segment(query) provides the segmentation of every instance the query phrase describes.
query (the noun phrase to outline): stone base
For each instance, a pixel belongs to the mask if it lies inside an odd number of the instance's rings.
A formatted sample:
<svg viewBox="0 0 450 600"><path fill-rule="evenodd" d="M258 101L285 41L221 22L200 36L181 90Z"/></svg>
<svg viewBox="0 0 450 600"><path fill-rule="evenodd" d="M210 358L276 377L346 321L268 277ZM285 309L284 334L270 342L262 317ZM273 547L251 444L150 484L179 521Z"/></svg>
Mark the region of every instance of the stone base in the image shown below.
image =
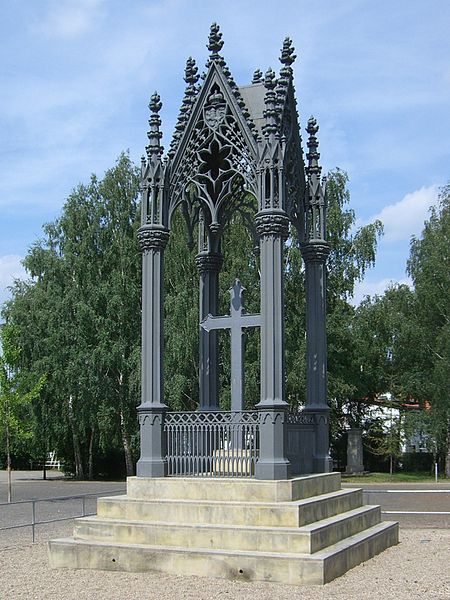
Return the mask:
<svg viewBox="0 0 450 600"><path fill-rule="evenodd" d="M128 478L128 495L98 499L98 515L75 520L74 538L55 540L48 543L51 567L83 568L128 571L154 571L221 578L300 584L323 584L398 542L398 525L392 522L380 523L380 508L376 506L362 506L362 490L340 490L340 473L331 473L278 481L192 478Z"/></svg>

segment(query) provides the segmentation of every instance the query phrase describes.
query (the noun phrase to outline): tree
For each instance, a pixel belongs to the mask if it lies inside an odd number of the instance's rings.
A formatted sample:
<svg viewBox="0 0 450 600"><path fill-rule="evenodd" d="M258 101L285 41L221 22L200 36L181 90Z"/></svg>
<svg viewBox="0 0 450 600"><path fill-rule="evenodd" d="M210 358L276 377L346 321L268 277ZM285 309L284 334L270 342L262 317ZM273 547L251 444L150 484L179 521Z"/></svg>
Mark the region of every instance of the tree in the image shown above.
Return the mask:
<svg viewBox="0 0 450 600"><path fill-rule="evenodd" d="M31 372L44 371L49 374L46 394L45 411L36 411L42 430L67 464L73 462L76 477L93 476L95 455L122 446L128 475L133 472L132 439L136 432L134 409L137 395L136 387L140 338L140 276L138 247L136 243L138 179L136 170L127 156L122 155L114 168L106 172L102 182L93 176L89 184L77 186L65 203L61 217L44 228L45 237L34 245L23 262L33 280L26 282L17 282L13 290L13 299L5 306L4 315L7 321L20 325L23 368ZM45 412L52 417L47 424Z"/></svg>
<svg viewBox="0 0 450 600"><path fill-rule="evenodd" d="M29 406L32 400L38 397L45 381L45 376L41 376L33 388L25 393L20 377L20 373L18 369L20 349L17 345L17 329L11 326L3 325L0 331L2 354L0 358L0 433L5 442L5 450L8 479L8 502L11 502L12 493L11 476L11 452L14 441L31 437L31 428Z"/></svg>
<svg viewBox="0 0 450 600"><path fill-rule="evenodd" d="M408 271L414 282L416 305L416 327L420 330L423 350L420 362L415 363L418 398L431 402L432 410L438 417L436 421L442 423L437 435L438 443L445 456L445 475L450 478L450 183L441 189L437 206L431 208L430 217L426 222L421 237L412 239Z"/></svg>

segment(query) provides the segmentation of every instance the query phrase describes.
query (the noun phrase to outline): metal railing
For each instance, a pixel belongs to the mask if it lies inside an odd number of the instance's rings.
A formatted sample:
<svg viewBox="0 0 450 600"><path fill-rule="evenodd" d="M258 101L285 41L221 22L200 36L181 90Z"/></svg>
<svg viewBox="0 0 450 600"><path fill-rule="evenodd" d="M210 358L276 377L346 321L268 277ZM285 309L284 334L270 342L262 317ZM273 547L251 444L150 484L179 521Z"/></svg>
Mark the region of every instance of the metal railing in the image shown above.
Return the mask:
<svg viewBox="0 0 450 600"><path fill-rule="evenodd" d="M253 477L259 451L259 413L255 411L229 412L222 412L168 412L165 417L164 431L166 436L167 450L168 474L175 476L236 477Z"/></svg>
<svg viewBox="0 0 450 600"><path fill-rule="evenodd" d="M36 526L43 525L52 523L65 521L77 518L96 514L96 510L90 512L86 510L86 500L108 495L114 495L124 493L124 489L93 493L59 497L34 499L0 503L0 510L4 508L22 505L31 505L31 521L26 523L22 523L14 525L0 526L0 532L5 531L30 527L32 534L32 542L34 543L36 539ZM72 514L69 516L39 520L36 517L37 513L36 508L39 503L52 503L67 502L80 499L80 514Z"/></svg>

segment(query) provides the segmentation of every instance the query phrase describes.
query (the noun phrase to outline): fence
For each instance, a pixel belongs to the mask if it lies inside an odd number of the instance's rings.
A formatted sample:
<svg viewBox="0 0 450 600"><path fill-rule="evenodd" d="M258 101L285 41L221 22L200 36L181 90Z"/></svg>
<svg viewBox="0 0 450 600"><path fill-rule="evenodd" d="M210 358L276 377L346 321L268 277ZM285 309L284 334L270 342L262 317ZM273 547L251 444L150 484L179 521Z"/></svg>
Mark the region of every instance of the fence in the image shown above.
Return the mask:
<svg viewBox="0 0 450 600"><path fill-rule="evenodd" d="M168 412L165 417L164 430L167 451L168 475L175 476L234 477L253 477L259 456L260 440L260 423L261 413L257 411L227 412L228 411L202 412ZM313 458L315 439L315 421L313 415L298 412L286 414L287 456L291 464L292 474L304 474L313 472Z"/></svg>
<svg viewBox="0 0 450 600"><path fill-rule="evenodd" d="M102 492L69 496L49 498L35 499L4 503L0 503L0 510L13 507L30 505L30 521L26 523L22 523L14 525L0 526L0 532L5 531L30 527L32 535L32 542L34 543L36 539L36 526L42 525L70 520L76 518L96 514L95 510L90 512L86 510L86 504L89 499L97 499L98 497L107 495L124 494L124 489L119 490L103 491ZM78 514L73 514L67 516L42 520L38 520L37 515L37 505L45 503L49 503L53 504L63 502L70 502L74 501L80 501Z"/></svg>
<svg viewBox="0 0 450 600"><path fill-rule="evenodd" d="M166 414L164 428L167 444L168 475L218 477L249 477L253 476L259 452L259 413L255 411L229 412L170 412Z"/></svg>

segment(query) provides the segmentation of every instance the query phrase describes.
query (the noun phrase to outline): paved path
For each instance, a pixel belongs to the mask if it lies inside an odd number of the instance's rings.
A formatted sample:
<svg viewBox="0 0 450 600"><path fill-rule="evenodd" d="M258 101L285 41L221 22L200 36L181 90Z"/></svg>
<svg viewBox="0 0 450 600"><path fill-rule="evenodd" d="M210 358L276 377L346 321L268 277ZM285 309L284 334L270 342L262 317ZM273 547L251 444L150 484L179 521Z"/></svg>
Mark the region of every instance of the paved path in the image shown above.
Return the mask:
<svg viewBox="0 0 450 600"><path fill-rule="evenodd" d="M439 528L450 529L450 482L446 483L439 482L422 484L413 483L383 484L356 484L346 483L342 486L346 488L361 487L364 491L364 504L380 504L384 520L397 520L402 527L413 528Z"/></svg>

